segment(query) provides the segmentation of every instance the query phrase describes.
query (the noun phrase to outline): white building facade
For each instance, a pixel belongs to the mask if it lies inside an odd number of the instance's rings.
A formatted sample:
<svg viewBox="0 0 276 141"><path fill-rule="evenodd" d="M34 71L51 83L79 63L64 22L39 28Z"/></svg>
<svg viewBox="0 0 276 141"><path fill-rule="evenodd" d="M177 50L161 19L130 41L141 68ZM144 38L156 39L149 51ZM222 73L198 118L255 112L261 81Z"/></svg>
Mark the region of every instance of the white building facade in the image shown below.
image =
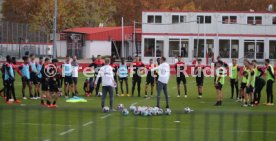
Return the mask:
<svg viewBox="0 0 276 141"><path fill-rule="evenodd" d="M202 58L204 63L209 64L219 55L225 62L230 62L232 58L236 58L240 60L247 58L251 60L255 59L261 62L267 58L272 59L276 59L276 13L270 12L209 12L188 12L156 11L144 11L142 14L142 60L147 63L150 58L154 58L164 56L168 58L168 62L173 63L176 56L180 56L184 57L185 61L189 63L196 58Z"/></svg>

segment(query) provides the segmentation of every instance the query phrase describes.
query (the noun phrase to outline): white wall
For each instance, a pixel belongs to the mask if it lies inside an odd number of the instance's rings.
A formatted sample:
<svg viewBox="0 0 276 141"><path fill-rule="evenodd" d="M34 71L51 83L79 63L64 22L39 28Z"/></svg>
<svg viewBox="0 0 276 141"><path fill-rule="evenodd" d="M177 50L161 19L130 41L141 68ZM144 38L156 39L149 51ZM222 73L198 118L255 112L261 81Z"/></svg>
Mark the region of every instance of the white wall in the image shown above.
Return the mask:
<svg viewBox="0 0 276 141"><path fill-rule="evenodd" d="M197 33L205 34L203 33L210 34L256 34L275 35L276 25L272 25L272 17L276 17L276 13L225 13L191 12L180 12L176 13L172 12L143 12L142 17L142 24L143 22L142 29L143 33L161 33L184 34L199 34ZM162 24L147 24L147 15L162 15ZM247 25L247 16L262 16L262 25ZM212 16L212 24L196 24L198 14L199 15ZM176 15L174 14L181 15L186 15L186 23L172 24L172 15ZM237 24L222 24L222 16L237 16Z"/></svg>
<svg viewBox="0 0 276 141"><path fill-rule="evenodd" d="M67 53L67 48L66 41L57 41L57 57L66 57Z"/></svg>
<svg viewBox="0 0 276 141"><path fill-rule="evenodd" d="M43 56L48 55L53 55L53 45L49 44L33 44L29 43L31 44L0 44L0 53L1 55L6 54L19 54L19 48L20 50L21 56L22 56L26 53L24 52L34 53L34 54Z"/></svg>
<svg viewBox="0 0 276 141"><path fill-rule="evenodd" d="M83 58L91 58L94 54L95 58L97 55L101 55L103 56L107 55L111 55L111 42L109 41L86 41L85 46L82 53L83 53Z"/></svg>

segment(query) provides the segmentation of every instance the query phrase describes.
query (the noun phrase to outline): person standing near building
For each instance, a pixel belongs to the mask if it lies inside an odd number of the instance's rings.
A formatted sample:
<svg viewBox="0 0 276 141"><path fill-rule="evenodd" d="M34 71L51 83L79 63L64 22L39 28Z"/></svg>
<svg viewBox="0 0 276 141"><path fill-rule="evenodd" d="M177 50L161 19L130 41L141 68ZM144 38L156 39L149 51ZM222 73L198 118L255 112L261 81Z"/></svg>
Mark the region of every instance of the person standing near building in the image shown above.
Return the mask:
<svg viewBox="0 0 276 141"><path fill-rule="evenodd" d="M176 74L176 78L178 93L177 97L180 97L180 88L181 82L182 82L184 86L184 90L185 94L184 97L187 98L187 93L186 78L184 73L185 69L185 64L182 58L180 57L182 56L178 56L178 61L175 65Z"/></svg>
<svg viewBox="0 0 276 141"><path fill-rule="evenodd" d="M140 60L139 56L135 56L137 57L135 58L133 63L131 65L132 70L133 74L132 83L132 97L134 97L134 93L136 85L137 83L138 97L142 96L140 95L141 87L141 83L142 79L141 75L141 71L144 66L144 65Z"/></svg>
<svg viewBox="0 0 276 141"><path fill-rule="evenodd" d="M234 99L234 93L236 90L236 100L240 99L239 98L239 91L238 87L239 73L240 70L237 64L237 60L236 59L232 59L232 66L230 68L230 73L229 77L230 79L231 93L231 97L229 98Z"/></svg>
<svg viewBox="0 0 276 141"><path fill-rule="evenodd" d="M255 87L255 77L256 79L255 74L256 76L254 69L253 70L253 65L252 63L248 63L248 72L247 76L248 75L246 87L245 100L245 102L243 106L246 107L251 106L252 108L254 103L253 100L253 94Z"/></svg>
<svg viewBox="0 0 276 141"><path fill-rule="evenodd" d="M32 85L30 81L30 71L31 69L29 63L29 58L28 56L24 56L23 59L24 63L20 66L19 65L19 69L18 72L22 79L22 93L23 99L27 99L25 95L25 91L27 85L29 89L30 99L33 99L32 89Z"/></svg>
<svg viewBox="0 0 276 141"><path fill-rule="evenodd" d="M120 81L121 95L119 96L124 96L126 94L127 96L131 96L129 95L128 82L128 67L125 61L125 58L121 58L121 62L118 69L119 83ZM126 93L124 93L123 84L125 81Z"/></svg>
<svg viewBox="0 0 276 141"><path fill-rule="evenodd" d="M95 76L98 76L98 73L102 66L104 66L105 63L102 61L102 59L101 55L98 55L97 58L94 63L96 65L94 66L95 72ZM96 88L96 96L99 95L99 91L102 79L101 77L100 77L97 84L95 88Z"/></svg>
<svg viewBox="0 0 276 141"><path fill-rule="evenodd" d="M31 54L30 57L30 64L29 62L30 68L30 82L32 86L32 89L34 85L34 95L33 99L38 99L38 95L36 90L37 80L38 79L37 76L38 72L37 67L36 68L37 62L35 61L35 57L36 58L34 54Z"/></svg>
<svg viewBox="0 0 276 141"><path fill-rule="evenodd" d="M51 68L49 68L49 73L52 74L56 74L54 75L53 76L49 78L49 89L50 87L49 99L50 105L47 106L50 108L56 108L57 106L56 104L60 94L59 89L60 85L58 81L59 78L60 80L60 76L58 74L58 69L57 71L58 65L58 61L57 59L53 59L51 64L55 66Z"/></svg>
<svg viewBox="0 0 276 141"><path fill-rule="evenodd" d="M50 87L49 84L49 75L47 74L49 67L49 58L45 58L44 61L43 66L42 64L42 68L40 72L42 76L41 81L41 83L42 87L41 85L42 90L41 99L41 105L44 106L50 105L49 96ZM47 103L44 102L46 101Z"/></svg>
<svg viewBox="0 0 276 141"><path fill-rule="evenodd" d="M111 59L107 58L105 60L105 65L101 67L101 68L98 73L97 77L95 81L95 88L99 82L100 76L102 79L102 96L101 107L104 108L105 104L105 100L107 93L109 94L110 102L110 107L111 111L115 111L113 109L114 96L113 98L113 88L117 86L116 82L115 82L113 73L113 69L110 65L110 60Z"/></svg>
<svg viewBox="0 0 276 141"><path fill-rule="evenodd" d="M255 73L255 83L254 98L254 104L257 105L260 103L261 96L261 92L263 88L265 85L265 81L262 77L264 74L264 70L263 72L262 68L257 65L257 61L255 60L252 61L254 71Z"/></svg>
<svg viewBox="0 0 276 141"><path fill-rule="evenodd" d="M169 104L168 89L167 87L170 76L170 65L166 62L166 58L165 57L161 57L160 62L161 60L161 64L157 67L152 69L152 71L158 70L159 78L158 77L157 94L157 104L156 106L160 108L160 99L161 91L163 91L165 96L166 104L166 108L169 108Z"/></svg>
<svg viewBox="0 0 276 141"><path fill-rule="evenodd" d="M246 93L245 90L246 92L246 87L248 72L248 64L249 62L246 58L243 62L244 65L243 66L242 74L240 90L239 95L239 100L238 98L237 102L243 102L244 100L244 94Z"/></svg>
<svg viewBox="0 0 276 141"><path fill-rule="evenodd" d="M153 59L150 59L149 63L150 64L146 66L147 70L146 82L145 89L145 98L149 97L148 96L148 87L150 84L151 88L151 97L153 96L153 92L155 80L153 79L155 79L154 76L155 75L154 72L151 71L152 68L155 68L155 64L153 63Z"/></svg>
<svg viewBox="0 0 276 141"><path fill-rule="evenodd" d="M266 75L266 80L267 78L266 86L267 84L266 88L267 96L267 101L266 105L268 106L272 106L274 105L273 100L273 84L275 80L274 68L273 67L270 63L270 60L268 59L265 60L266 72L265 71Z"/></svg>
<svg viewBox="0 0 276 141"><path fill-rule="evenodd" d="M5 69L7 61L6 59L6 62L2 64L1 69L2 77L3 87L0 91L0 96L5 98L6 96L6 90L7 86L6 88L5 77L5 70L7 69ZM7 60L7 57L11 58L9 57L11 56L7 56L6 58Z"/></svg>
<svg viewBox="0 0 276 141"><path fill-rule="evenodd" d="M115 64L115 58L111 58L111 61L110 66L112 67L114 75L114 80L116 83L117 85L118 78L117 80L118 75L117 77L118 67L118 66L119 65ZM119 96L118 89L118 87L115 88L116 96Z"/></svg>
<svg viewBox="0 0 276 141"><path fill-rule="evenodd" d="M62 69L63 67L63 72L65 77L64 78L64 87L65 97L68 98L71 90L72 93L72 96L74 96L72 88L73 81L72 78L72 66L70 62L70 57L68 56L66 56L66 61L64 63Z"/></svg>
<svg viewBox="0 0 276 141"><path fill-rule="evenodd" d="M225 68L223 66L224 63L222 61L218 61L217 64L218 65L216 71L216 75L215 86L217 94L217 101L215 105L213 106L222 106L222 98L223 100L222 88L224 84L225 80Z"/></svg>
<svg viewBox="0 0 276 141"><path fill-rule="evenodd" d="M35 85L35 93L37 94L37 98L40 99L40 92L41 94L40 90L41 92L40 86L41 88L41 82L42 76L41 72L43 63L43 57L41 57L40 56L39 61L36 65L37 72L39 72L35 75L37 75L37 79Z"/></svg>
<svg viewBox="0 0 276 141"><path fill-rule="evenodd" d="M14 99L14 103L21 103L21 101L17 100L15 95L14 88L14 82L15 78L14 67L12 63L11 58L12 57L8 56L6 57L6 61L4 69L5 69L4 72L4 85L6 88L5 87L6 93L6 102L7 104L11 104L11 102L9 101L12 97Z"/></svg>
<svg viewBox="0 0 276 141"><path fill-rule="evenodd" d="M94 90L95 70L96 65L95 63L96 59L93 57L92 57L91 61L92 60L91 64L89 64L89 66L91 74L89 78L88 78L84 84L84 89L86 93L85 96L89 96L90 97Z"/></svg>
<svg viewBox="0 0 276 141"><path fill-rule="evenodd" d="M203 93L203 89L204 79L204 75L203 71L205 67L202 65L202 60L200 59L197 60L197 65L195 67L196 83L198 92L198 98L200 98L201 100Z"/></svg>
<svg viewBox="0 0 276 141"><path fill-rule="evenodd" d="M72 79L73 91L72 89L73 93L72 91L73 95L72 93L73 96L78 95L77 85L78 83L78 75L79 65L77 61L77 56L73 56L73 61L71 62L72 70Z"/></svg>

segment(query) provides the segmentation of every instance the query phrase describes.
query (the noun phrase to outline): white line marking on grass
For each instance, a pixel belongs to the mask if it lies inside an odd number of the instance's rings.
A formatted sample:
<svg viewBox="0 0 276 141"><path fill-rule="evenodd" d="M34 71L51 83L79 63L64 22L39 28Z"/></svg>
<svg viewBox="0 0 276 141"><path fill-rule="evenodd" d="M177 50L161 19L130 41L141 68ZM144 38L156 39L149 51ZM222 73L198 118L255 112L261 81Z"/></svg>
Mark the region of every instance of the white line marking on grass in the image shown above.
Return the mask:
<svg viewBox="0 0 276 141"><path fill-rule="evenodd" d="M108 114L106 115L101 117L101 119L104 119L112 115L113 114Z"/></svg>
<svg viewBox="0 0 276 141"><path fill-rule="evenodd" d="M51 141L49 139L45 139L44 141Z"/></svg>
<svg viewBox="0 0 276 141"><path fill-rule="evenodd" d="M180 123L182 121L173 121L176 123Z"/></svg>
<svg viewBox="0 0 276 141"><path fill-rule="evenodd" d="M173 128L144 128L136 127L132 127L139 130L165 130L174 131L179 129Z"/></svg>
<svg viewBox="0 0 276 141"><path fill-rule="evenodd" d="M89 122L83 124L82 126L84 127L94 123L93 121L89 121Z"/></svg>
<svg viewBox="0 0 276 141"><path fill-rule="evenodd" d="M64 135L74 131L76 129L70 129L66 131L60 133L59 135L63 136Z"/></svg>
<svg viewBox="0 0 276 141"><path fill-rule="evenodd" d="M62 127L67 126L73 126L71 125L56 124L46 124L32 123L16 123L19 124L25 125L38 126L64 126Z"/></svg>
<svg viewBox="0 0 276 141"><path fill-rule="evenodd" d="M138 103L139 102L136 102L130 105L134 106L138 104Z"/></svg>
<svg viewBox="0 0 276 141"><path fill-rule="evenodd" d="M255 130L256 131L252 130L253 131L245 130L233 130L233 132L244 133L262 133L266 132L264 133L276 134L276 131L269 131Z"/></svg>

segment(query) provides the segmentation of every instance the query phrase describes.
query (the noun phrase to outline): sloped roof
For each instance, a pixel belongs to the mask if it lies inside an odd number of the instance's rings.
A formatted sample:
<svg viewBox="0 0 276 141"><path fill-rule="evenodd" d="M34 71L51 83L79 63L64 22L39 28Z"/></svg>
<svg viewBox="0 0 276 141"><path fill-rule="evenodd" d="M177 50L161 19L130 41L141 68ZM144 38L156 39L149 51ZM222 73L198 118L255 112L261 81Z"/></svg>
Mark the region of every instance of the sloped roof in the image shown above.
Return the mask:
<svg viewBox="0 0 276 141"><path fill-rule="evenodd" d="M107 40L122 41L122 27L118 26L116 27L78 27L64 30L64 33L78 33L85 34L86 41L87 40ZM131 26L125 26L124 28L124 32L125 38L128 36L132 36L133 32L133 27ZM141 31L141 29L137 29L137 31Z"/></svg>

